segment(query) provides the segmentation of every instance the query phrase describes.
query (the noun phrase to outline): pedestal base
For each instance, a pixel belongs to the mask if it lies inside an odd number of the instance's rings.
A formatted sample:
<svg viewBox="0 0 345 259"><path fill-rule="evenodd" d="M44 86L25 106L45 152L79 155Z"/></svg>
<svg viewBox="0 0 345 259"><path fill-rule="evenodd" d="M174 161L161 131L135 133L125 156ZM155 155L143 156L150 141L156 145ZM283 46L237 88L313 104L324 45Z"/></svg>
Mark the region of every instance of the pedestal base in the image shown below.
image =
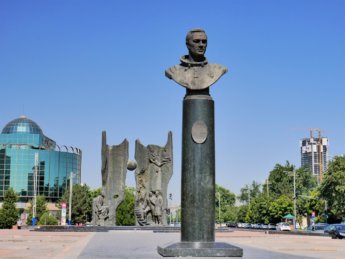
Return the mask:
<svg viewBox="0 0 345 259"><path fill-rule="evenodd" d="M169 245L165 247L158 247L157 249L158 253L164 257L188 257L186 256L193 257L243 257L243 249L226 243L220 242L180 242Z"/></svg>

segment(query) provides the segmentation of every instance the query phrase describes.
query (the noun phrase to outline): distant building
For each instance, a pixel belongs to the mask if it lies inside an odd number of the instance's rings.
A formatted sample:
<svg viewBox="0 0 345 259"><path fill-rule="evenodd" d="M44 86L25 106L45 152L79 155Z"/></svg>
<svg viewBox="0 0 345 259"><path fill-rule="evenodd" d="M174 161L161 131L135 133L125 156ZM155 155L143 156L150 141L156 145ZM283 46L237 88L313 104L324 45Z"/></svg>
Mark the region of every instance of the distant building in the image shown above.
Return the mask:
<svg viewBox="0 0 345 259"><path fill-rule="evenodd" d="M311 137L309 138L305 138L300 141L301 159L301 165L306 166L310 169L311 173L316 176L318 183L320 183L320 179L322 182L322 176L327 169L328 157L328 138L317 138ZM321 174L320 173L320 167L321 169Z"/></svg>
<svg viewBox="0 0 345 259"><path fill-rule="evenodd" d="M49 202L55 202L61 197L69 185L71 172L73 172L73 184L80 184L81 180L81 165L82 153L80 149L74 147L60 146L53 140L44 135L42 129L33 121L23 116L10 122L3 128L0 137L0 202L2 201L5 191L11 186L18 195L20 203L24 204L33 198L36 186L36 195L44 195Z"/></svg>

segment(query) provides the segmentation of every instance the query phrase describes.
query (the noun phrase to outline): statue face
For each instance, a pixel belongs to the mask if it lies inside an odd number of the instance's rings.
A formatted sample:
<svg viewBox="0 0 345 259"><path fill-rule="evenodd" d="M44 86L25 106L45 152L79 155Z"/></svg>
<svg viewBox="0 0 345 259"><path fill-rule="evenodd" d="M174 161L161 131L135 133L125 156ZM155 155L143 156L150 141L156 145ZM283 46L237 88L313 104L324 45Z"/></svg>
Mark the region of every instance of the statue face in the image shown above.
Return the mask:
<svg viewBox="0 0 345 259"><path fill-rule="evenodd" d="M207 37L205 33L203 32L193 32L190 38L187 43L187 46L189 50L190 55L194 57L201 58L203 58L206 51L207 43Z"/></svg>

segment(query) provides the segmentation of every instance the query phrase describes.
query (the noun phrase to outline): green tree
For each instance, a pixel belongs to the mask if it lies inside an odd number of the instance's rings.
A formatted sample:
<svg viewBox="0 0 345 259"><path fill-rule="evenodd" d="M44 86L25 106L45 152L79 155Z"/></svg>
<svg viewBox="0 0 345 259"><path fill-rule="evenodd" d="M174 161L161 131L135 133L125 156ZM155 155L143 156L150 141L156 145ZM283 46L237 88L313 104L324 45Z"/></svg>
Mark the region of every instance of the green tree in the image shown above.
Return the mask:
<svg viewBox="0 0 345 259"><path fill-rule="evenodd" d="M47 202L45 196L39 195L37 196L36 197L36 218L37 222L39 221L41 216L48 211L47 206ZM28 215L29 213L27 220L27 224L30 225L32 224L33 210L32 212L33 204L33 200L30 201L30 206L28 210Z"/></svg>
<svg viewBox="0 0 345 259"><path fill-rule="evenodd" d="M237 217L237 221L240 222L246 222L246 218L249 210L249 205L245 204L247 205L242 205L238 207Z"/></svg>
<svg viewBox="0 0 345 259"><path fill-rule="evenodd" d="M231 209L234 205L236 200L236 195L225 188L221 186L217 185L216 184L215 202L216 206L215 211L215 217L217 222L219 219L219 214L221 222L225 222L225 219L226 215L230 216L231 214ZM219 206L220 208L220 215L219 212Z"/></svg>
<svg viewBox="0 0 345 259"><path fill-rule="evenodd" d="M294 168L293 164L292 166L287 160L285 166L278 164L276 164L274 168L269 174L269 195L274 198L278 198L282 195L292 195L293 193L293 177L289 176L289 172L293 172Z"/></svg>
<svg viewBox="0 0 345 259"><path fill-rule="evenodd" d="M270 222L272 223L276 223L280 222L285 215L290 213L293 214L293 203L292 199L288 196L285 195L281 195L280 197L272 201L269 210L270 218Z"/></svg>
<svg viewBox="0 0 345 259"><path fill-rule="evenodd" d="M58 225L58 220L48 212L45 212L40 218L39 223L38 221L38 225Z"/></svg>
<svg viewBox="0 0 345 259"><path fill-rule="evenodd" d="M16 194L12 188L10 188L5 192L4 196L3 205L1 210L0 211L0 228L12 228L12 226L16 224L18 217L18 211L16 208L16 204L17 198Z"/></svg>
<svg viewBox="0 0 345 259"><path fill-rule="evenodd" d="M276 164L274 168L269 174L268 181L262 186L254 181L249 186L248 184L241 188L238 198L241 202L245 202L248 206L242 206L238 208L237 217L239 222L264 223L273 223L280 222L287 213L293 213L294 189L294 173L295 171L297 206L297 215L309 215L312 210L318 212L322 206L322 201L315 199L311 199L307 200L301 197L309 197L315 191L316 185L316 178L309 173L308 168L303 167L295 170L295 166L291 164L287 161L285 165Z"/></svg>
<svg viewBox="0 0 345 259"><path fill-rule="evenodd" d="M249 205L249 210L247 214L247 218L249 222L254 223L259 223L266 224L270 223L271 218L270 211L271 201L267 195L266 194L262 194L252 200L251 201Z"/></svg>
<svg viewBox="0 0 345 259"><path fill-rule="evenodd" d="M308 168L309 167L302 167L296 170L296 190L297 196L300 195L310 195L310 192L314 191L316 189L317 185L317 181L316 177L312 175Z"/></svg>
<svg viewBox="0 0 345 259"><path fill-rule="evenodd" d="M317 186L317 182L315 177L310 172L308 167L301 167L296 170L294 165L292 165L287 161L285 166L278 164L276 164L275 168L270 172L268 181L263 185L263 189L267 196L270 196L276 198L282 195L290 195L293 199L294 189L294 170L295 170L296 190L296 196L301 195L309 195Z"/></svg>
<svg viewBox="0 0 345 259"><path fill-rule="evenodd" d="M116 224L120 226L124 226L135 225L134 204L135 206L135 197L134 192L135 194L135 188L131 187L126 187L125 192L124 200L123 201L118 207L116 213Z"/></svg>
<svg viewBox="0 0 345 259"><path fill-rule="evenodd" d="M345 220L345 198L344 200L345 194L345 156L337 156L329 163L328 168L325 173L324 178L320 186L320 196L327 201L327 204L331 218L331 221L339 222L340 221Z"/></svg>
<svg viewBox="0 0 345 259"><path fill-rule="evenodd" d="M227 206L226 209L226 211L222 213L222 221L225 222L237 222L238 207L234 206Z"/></svg>
<svg viewBox="0 0 345 259"><path fill-rule="evenodd" d="M97 197L101 194L102 190L102 187L98 187L100 188L92 189L89 190L91 198L93 199Z"/></svg>
<svg viewBox="0 0 345 259"><path fill-rule="evenodd" d="M92 199L90 190L88 186L84 184L82 185L77 184L73 186L72 193L72 208L71 219L73 223L81 223L85 224L86 222L90 222L92 217ZM60 209L61 207L61 203L64 202L68 205L69 199L69 194L70 196L69 190L64 193L64 194L57 205ZM67 210L66 211L67 215L69 215L69 206L67 206Z"/></svg>
<svg viewBox="0 0 345 259"><path fill-rule="evenodd" d="M302 224L302 216L306 216L308 218L312 217L311 216L312 212L315 212L316 216L316 222L326 222L326 219L324 213L325 204L325 200L320 198L320 194L318 189L315 188L315 189L309 192L308 195L302 195L298 196L297 203L297 220L301 226Z"/></svg>
<svg viewBox="0 0 345 259"><path fill-rule="evenodd" d="M241 202L245 202L248 204L250 201L251 200L257 197L261 194L261 187L262 187L258 182L254 181L253 181L251 185L246 184L245 186L241 188L240 193L241 194L237 197Z"/></svg>
<svg viewBox="0 0 345 259"><path fill-rule="evenodd" d="M285 166L277 164L273 171L271 171L269 179L269 189L271 190L269 194L272 197L276 199L284 195L287 199L289 196L292 202L296 199L297 208L296 215L297 220L301 225L302 221L302 216L308 216L311 214L311 210L316 211L320 204L320 201L311 197L311 193L316 189L317 184L316 179L310 172L309 167L302 167L298 169L294 169L296 167L288 162L287 161ZM294 176L295 178L295 184L296 198L294 195ZM277 217L272 219L276 221Z"/></svg>
<svg viewBox="0 0 345 259"><path fill-rule="evenodd" d="M177 223L181 222L181 208L178 208L177 211L175 211L172 215L172 221L173 223Z"/></svg>

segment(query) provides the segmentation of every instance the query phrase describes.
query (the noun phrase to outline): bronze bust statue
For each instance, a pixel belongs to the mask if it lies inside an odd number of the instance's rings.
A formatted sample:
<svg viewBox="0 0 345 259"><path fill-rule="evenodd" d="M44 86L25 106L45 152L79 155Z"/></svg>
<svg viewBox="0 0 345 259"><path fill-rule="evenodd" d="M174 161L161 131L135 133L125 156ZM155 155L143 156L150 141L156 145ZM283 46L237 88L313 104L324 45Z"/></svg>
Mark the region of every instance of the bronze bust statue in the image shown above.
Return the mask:
<svg viewBox="0 0 345 259"><path fill-rule="evenodd" d="M227 68L221 65L215 64L208 64L208 61L204 55L206 51L207 43L207 36L204 30L200 29L193 29L187 33L186 40L186 44L190 54L184 56L180 58L181 63L170 68L165 71L165 74L168 78L173 80L177 83L190 90L201 90L209 88L212 85L223 75L227 72Z"/></svg>

